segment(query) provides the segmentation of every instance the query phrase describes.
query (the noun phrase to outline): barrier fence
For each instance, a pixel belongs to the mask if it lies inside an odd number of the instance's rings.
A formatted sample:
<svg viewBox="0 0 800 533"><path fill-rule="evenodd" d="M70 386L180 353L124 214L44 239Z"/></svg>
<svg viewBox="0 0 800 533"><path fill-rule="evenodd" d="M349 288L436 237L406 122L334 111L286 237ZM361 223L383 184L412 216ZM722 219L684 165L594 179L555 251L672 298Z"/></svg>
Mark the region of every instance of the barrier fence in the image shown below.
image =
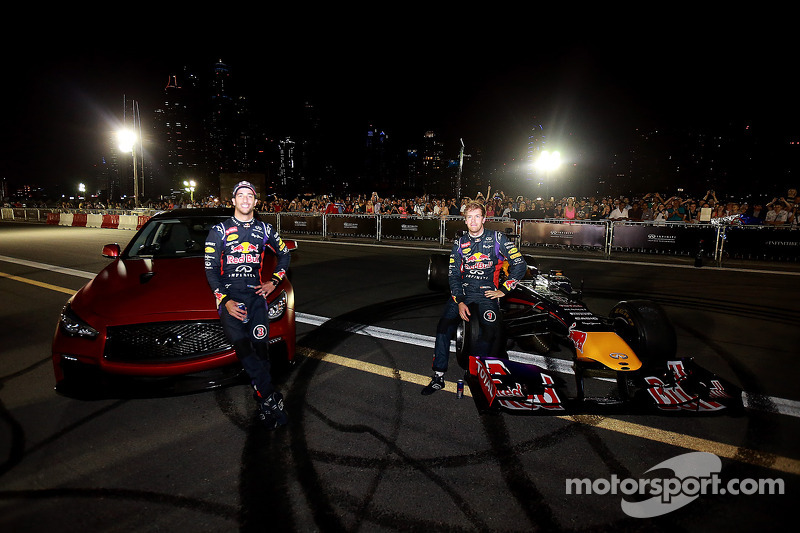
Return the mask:
<svg viewBox="0 0 800 533"><path fill-rule="evenodd" d="M598 250L608 257L617 251L699 256L722 261L723 257L746 259L761 259L781 261L797 261L800 257L800 230L786 227L699 223L610 221L579 221L554 219L532 220L518 220L503 218L488 218L485 225L490 229L501 231L512 236L520 247L554 247ZM399 215L318 214L288 212L284 213L259 213L259 218L275 226L283 236L313 236L325 239L356 238L384 241L409 240L435 242L442 246L452 241L457 233L465 229L463 217L429 218ZM137 230L156 212L151 210L101 211L80 212L54 209L2 208L2 219L44 223L53 225Z"/></svg>

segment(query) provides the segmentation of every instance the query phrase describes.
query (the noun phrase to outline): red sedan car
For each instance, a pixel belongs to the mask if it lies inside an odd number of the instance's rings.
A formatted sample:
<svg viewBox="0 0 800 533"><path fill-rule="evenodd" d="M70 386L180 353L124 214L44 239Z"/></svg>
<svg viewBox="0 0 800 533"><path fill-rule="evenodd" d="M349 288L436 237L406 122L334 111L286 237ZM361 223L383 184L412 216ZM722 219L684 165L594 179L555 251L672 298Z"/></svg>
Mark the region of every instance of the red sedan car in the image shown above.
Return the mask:
<svg viewBox="0 0 800 533"><path fill-rule="evenodd" d="M204 267L204 243L211 226L231 216L233 210L213 209L186 209L160 213L151 218L134 236L123 252L117 244L105 245L103 255L114 260L68 301L61 315L52 344L52 354L57 390L71 396L96 395L99 391L178 392L215 387L244 380L246 376L222 330L213 295L207 283ZM268 298L270 322L270 357L276 367L293 362L295 350L294 292L288 278ZM275 257L265 253L263 269L271 273ZM295 241L284 241L289 249L297 248Z"/></svg>

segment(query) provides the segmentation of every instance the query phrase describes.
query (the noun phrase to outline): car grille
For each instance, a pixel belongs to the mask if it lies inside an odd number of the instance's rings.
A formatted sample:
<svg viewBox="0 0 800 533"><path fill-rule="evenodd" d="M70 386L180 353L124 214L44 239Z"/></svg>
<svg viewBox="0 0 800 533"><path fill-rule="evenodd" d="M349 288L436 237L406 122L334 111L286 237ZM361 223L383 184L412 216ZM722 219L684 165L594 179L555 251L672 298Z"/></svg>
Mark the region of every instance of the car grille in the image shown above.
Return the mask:
<svg viewBox="0 0 800 533"><path fill-rule="evenodd" d="M155 362L174 362L194 359L231 350L233 345L225 337L220 322L169 322L138 324L112 327L108 328L104 357L109 361L150 363Z"/></svg>

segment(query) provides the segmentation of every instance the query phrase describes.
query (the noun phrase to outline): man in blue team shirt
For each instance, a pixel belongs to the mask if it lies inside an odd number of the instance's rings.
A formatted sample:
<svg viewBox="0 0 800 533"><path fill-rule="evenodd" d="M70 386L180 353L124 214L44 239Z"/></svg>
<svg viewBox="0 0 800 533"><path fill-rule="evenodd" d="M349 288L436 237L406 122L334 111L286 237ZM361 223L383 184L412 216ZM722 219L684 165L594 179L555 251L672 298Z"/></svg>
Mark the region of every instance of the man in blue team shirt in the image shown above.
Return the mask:
<svg viewBox="0 0 800 533"><path fill-rule="evenodd" d="M481 325L481 338L476 349L480 352L472 355L486 355L494 340L500 333L500 314L499 299L507 295L524 276L527 268L524 259L514 244L501 232L484 229L486 208L479 201L466 204L464 215L468 231L455 240L450 256L449 281L451 296L437 325L434 355L432 367L434 374L432 380L422 391L423 396L444 388L444 375L448 367L450 343L460 320L479 320ZM501 283L499 277L505 262L509 263L507 279ZM480 314L476 317L471 315L469 304L476 304Z"/></svg>
<svg viewBox="0 0 800 533"><path fill-rule="evenodd" d="M215 296L223 329L256 390L260 419L270 430L286 424L289 420L283 408L283 396L273 388L268 351L269 321L266 297L284 280L289 265L290 253L276 231L271 225L255 219L256 191L252 184L243 180L233 188L234 216L212 227L205 242L205 269L208 282ZM262 258L265 251L277 256L276 266L270 274L262 275Z"/></svg>

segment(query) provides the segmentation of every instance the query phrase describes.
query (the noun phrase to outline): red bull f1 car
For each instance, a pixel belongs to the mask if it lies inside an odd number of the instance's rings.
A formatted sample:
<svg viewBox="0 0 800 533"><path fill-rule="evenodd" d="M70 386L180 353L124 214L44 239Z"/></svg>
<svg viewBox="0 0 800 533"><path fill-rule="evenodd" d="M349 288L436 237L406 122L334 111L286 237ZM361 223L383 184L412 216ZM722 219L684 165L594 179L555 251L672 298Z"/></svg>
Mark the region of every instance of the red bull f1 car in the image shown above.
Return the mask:
<svg viewBox="0 0 800 533"><path fill-rule="evenodd" d="M575 288L562 271L539 272L534 258L526 255L527 275L506 298L502 305L502 337L496 340L490 356L476 356L472 348L481 334L479 321L461 322L456 334L455 345L457 362L465 371L465 378L479 411L498 410L520 413L567 413L617 410L664 413L740 413L743 408L742 390L701 367L690 357L677 357L677 335L667 315L657 303L645 300L621 301L612 308L608 316L596 316L582 301L582 288ZM434 254L429 258L428 285L431 290L449 290L447 279L448 254ZM574 385L570 386L564 375L574 375Z"/></svg>

